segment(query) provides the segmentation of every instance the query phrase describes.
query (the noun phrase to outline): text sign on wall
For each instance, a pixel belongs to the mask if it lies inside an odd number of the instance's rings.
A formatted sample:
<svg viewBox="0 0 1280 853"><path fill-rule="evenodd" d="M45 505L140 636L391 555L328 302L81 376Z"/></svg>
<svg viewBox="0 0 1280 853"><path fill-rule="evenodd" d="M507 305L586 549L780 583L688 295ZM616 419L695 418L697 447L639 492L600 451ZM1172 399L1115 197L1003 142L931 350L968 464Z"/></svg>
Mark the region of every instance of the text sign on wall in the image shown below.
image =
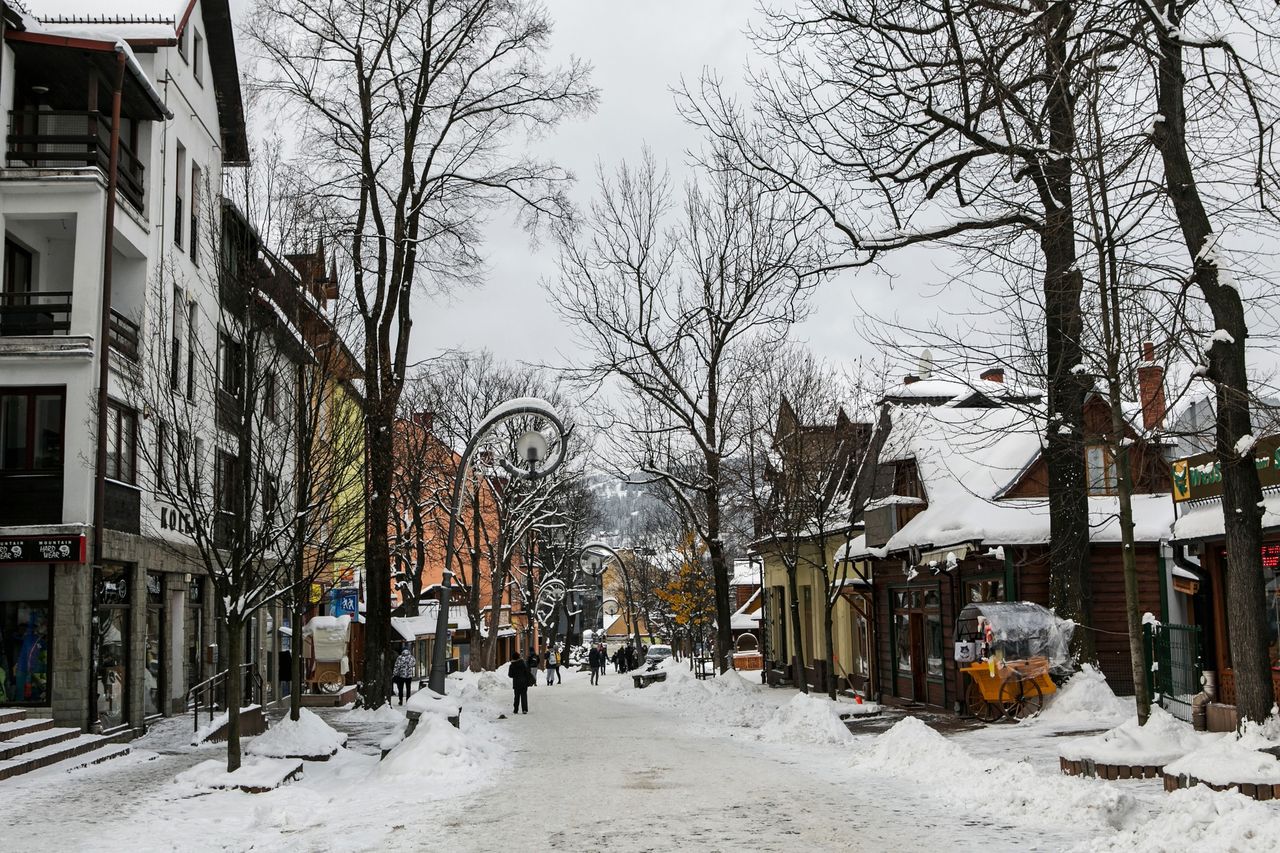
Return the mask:
<svg viewBox="0 0 1280 853"><path fill-rule="evenodd" d="M1206 453L1174 461L1171 465L1172 489L1175 503L1222 496L1222 475L1221 466L1216 453ZM1266 487L1280 485L1280 435L1259 439L1251 450L1262 486Z"/></svg>
<svg viewBox="0 0 1280 853"><path fill-rule="evenodd" d="M82 534L69 536L42 536L0 537L0 563L51 562L83 562L85 558L85 538Z"/></svg>

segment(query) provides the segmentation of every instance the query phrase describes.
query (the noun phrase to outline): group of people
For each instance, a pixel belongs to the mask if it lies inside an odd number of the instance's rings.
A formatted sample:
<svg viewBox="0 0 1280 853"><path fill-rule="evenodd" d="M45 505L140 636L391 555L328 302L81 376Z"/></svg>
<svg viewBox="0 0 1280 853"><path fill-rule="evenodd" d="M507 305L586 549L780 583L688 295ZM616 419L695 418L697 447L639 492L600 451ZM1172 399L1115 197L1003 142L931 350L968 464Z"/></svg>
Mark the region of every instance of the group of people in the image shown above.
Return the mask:
<svg viewBox="0 0 1280 853"><path fill-rule="evenodd" d="M513 713L528 713L528 689L537 684L538 671L541 665L545 664L547 685L560 684L562 680L560 669L565 656L560 648L552 647L541 655L535 650L530 650L526 659L517 651L513 653L508 669L508 675L511 680L514 693Z"/></svg>
<svg viewBox="0 0 1280 853"><path fill-rule="evenodd" d="M635 669L644 661L646 650L643 646L639 650L630 644L619 648L609 660L614 664L615 672L625 673Z"/></svg>

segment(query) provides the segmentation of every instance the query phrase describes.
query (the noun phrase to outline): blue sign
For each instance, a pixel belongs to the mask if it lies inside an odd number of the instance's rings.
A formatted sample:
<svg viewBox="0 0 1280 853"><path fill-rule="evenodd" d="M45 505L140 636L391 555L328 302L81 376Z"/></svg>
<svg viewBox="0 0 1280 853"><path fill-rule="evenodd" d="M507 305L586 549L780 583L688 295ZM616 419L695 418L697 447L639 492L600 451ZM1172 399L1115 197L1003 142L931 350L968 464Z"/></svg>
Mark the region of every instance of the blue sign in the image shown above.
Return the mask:
<svg viewBox="0 0 1280 853"><path fill-rule="evenodd" d="M358 588L334 588L329 592L331 616L339 617L345 615L350 616L354 622L360 622L358 608Z"/></svg>

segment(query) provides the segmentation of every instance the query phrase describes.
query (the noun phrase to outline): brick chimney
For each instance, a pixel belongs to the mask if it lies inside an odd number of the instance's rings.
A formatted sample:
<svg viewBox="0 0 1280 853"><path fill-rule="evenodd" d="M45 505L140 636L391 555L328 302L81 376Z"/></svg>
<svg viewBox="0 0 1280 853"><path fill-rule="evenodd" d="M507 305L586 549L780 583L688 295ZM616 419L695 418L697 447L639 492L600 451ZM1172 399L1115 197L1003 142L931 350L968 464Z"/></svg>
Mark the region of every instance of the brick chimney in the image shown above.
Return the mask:
<svg viewBox="0 0 1280 853"><path fill-rule="evenodd" d="M1166 398L1163 382L1164 370L1155 360L1154 344L1147 340L1142 345L1142 360L1137 369L1139 392L1142 411L1142 421L1144 429L1149 430L1159 429L1163 427L1166 414Z"/></svg>
<svg viewBox="0 0 1280 853"><path fill-rule="evenodd" d="M906 375L903 379L903 385L910 385L920 380L920 377L913 375Z"/></svg>
<svg viewBox="0 0 1280 853"><path fill-rule="evenodd" d="M992 367L981 372L979 376L982 380L1003 384L1005 376L1004 367Z"/></svg>

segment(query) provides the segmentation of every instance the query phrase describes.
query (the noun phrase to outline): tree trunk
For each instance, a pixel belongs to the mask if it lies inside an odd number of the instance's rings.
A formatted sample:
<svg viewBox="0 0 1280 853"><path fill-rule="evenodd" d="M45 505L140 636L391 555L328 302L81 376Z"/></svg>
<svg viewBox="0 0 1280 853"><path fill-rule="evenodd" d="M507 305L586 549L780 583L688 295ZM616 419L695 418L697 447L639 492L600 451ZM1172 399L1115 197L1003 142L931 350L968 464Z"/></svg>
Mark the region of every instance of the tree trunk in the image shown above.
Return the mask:
<svg viewBox="0 0 1280 853"><path fill-rule="evenodd" d="M1083 279L1077 266L1072 158L1064 156L1044 159L1041 200L1045 213L1040 242L1045 261L1044 290L1048 411L1045 435L1050 517L1050 599L1058 615L1086 626L1090 625L1088 563L1089 547L1088 503L1083 435L1083 404L1091 383L1082 373L1072 371L1082 360L1081 340L1083 325L1080 304ZM1067 60L1073 13L1071 4L1059 4L1042 16L1048 85L1045 109L1051 151L1070 152L1075 150L1074 96ZM1073 640L1077 652L1086 660L1094 657L1092 632L1077 631Z"/></svg>
<svg viewBox="0 0 1280 853"><path fill-rule="evenodd" d="M301 642L304 616L300 607L295 607L291 615L291 625L292 635L290 645L291 650L290 655L291 664L290 681L291 690L290 695L290 719L295 722L300 719L303 671L303 662L301 652Z"/></svg>
<svg viewBox="0 0 1280 853"><path fill-rule="evenodd" d="M394 470L393 424L390 415L375 404L366 413L366 451L368 455L369 483L365 537L365 575L366 615L362 702L364 707L379 708L390 696L390 671L392 662L388 653L389 646L391 566L387 533L389 529L391 487Z"/></svg>
<svg viewBox="0 0 1280 853"><path fill-rule="evenodd" d="M1117 485L1119 500L1119 522L1122 539L1122 555L1127 624L1136 709L1139 725L1145 725L1150 714L1151 694L1148 688L1140 608L1139 588L1134 541L1134 524L1132 502L1132 482L1129 446L1125 441L1125 422L1121 407L1121 393L1118 370L1110 371L1109 380L1112 428L1117 446Z"/></svg>
<svg viewBox="0 0 1280 853"><path fill-rule="evenodd" d="M243 659L245 623L239 614L227 614L227 648L228 656L226 684L226 701L228 718L227 735L227 773L235 772L241 765L240 718L240 710L243 703L243 681L241 671L241 664Z"/></svg>
<svg viewBox="0 0 1280 853"><path fill-rule="evenodd" d="M731 622L732 612L729 601L729 571L726 563L723 543L720 537L721 525L718 484L720 475L718 456L708 459L708 480L713 484L706 494L707 516L708 551L713 572L715 600L717 671L723 673L727 670L732 644Z"/></svg>
<svg viewBox="0 0 1280 853"><path fill-rule="evenodd" d="M1276 700L1270 676L1264 578L1261 561L1261 487L1252 453L1239 454L1235 448L1242 438L1252 434L1246 354L1247 326L1240 295L1229 283L1222 283L1214 253L1212 225L1198 189L1187 148L1182 47L1160 19L1150 21L1159 49L1157 104L1162 120L1156 125L1154 138L1164 166L1166 188L1193 264L1193 278L1213 316L1215 327L1231 336L1229 341L1215 341L1209 351L1209 378L1215 384L1215 447L1222 474L1222 501L1227 555L1225 613L1230 614L1228 641L1236 694L1236 705L1242 720L1264 721ZM1175 33L1181 22L1180 6L1166 1L1155 4Z"/></svg>
<svg viewBox="0 0 1280 853"><path fill-rule="evenodd" d="M506 583L507 567L506 563L499 563L492 579L490 595L490 626L489 635L485 643L485 668L492 670L497 668L500 663L497 658L498 635L501 616L501 610L502 598Z"/></svg>
<svg viewBox="0 0 1280 853"><path fill-rule="evenodd" d="M808 693L808 685L804 670L804 651L797 583L797 566L795 560L787 563L788 590L790 598L790 608L793 646L791 663L793 680L802 692Z"/></svg>

